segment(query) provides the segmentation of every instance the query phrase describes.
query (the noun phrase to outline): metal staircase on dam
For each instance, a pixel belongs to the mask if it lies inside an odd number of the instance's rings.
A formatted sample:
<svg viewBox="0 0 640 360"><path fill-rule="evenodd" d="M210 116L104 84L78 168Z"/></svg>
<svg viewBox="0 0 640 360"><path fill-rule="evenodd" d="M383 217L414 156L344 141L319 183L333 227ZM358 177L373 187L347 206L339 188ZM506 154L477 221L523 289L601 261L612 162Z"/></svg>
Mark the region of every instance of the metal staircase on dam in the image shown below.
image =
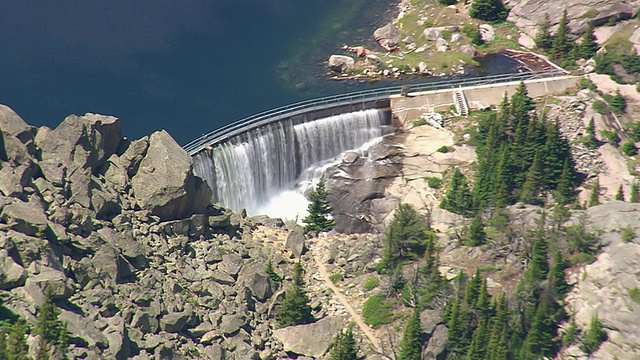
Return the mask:
<svg viewBox="0 0 640 360"><path fill-rule="evenodd" d="M452 95L454 102L454 103L458 116L465 116L465 117L469 115L469 109L467 101L465 96L464 93L461 88L458 88L453 90Z"/></svg>

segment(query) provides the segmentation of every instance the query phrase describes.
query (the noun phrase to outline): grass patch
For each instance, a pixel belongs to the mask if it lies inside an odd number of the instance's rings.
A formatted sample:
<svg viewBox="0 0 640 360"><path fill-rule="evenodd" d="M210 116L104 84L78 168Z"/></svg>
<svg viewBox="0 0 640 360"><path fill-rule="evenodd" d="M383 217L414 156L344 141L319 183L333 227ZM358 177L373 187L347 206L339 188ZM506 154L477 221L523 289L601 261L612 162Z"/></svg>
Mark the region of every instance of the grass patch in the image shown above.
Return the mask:
<svg viewBox="0 0 640 360"><path fill-rule="evenodd" d="M449 151L449 147L448 147L444 145L437 149L438 152L443 153L448 153Z"/></svg>
<svg viewBox="0 0 640 360"><path fill-rule="evenodd" d="M640 288L634 288L629 290L629 295L632 300L637 303L640 304Z"/></svg>
<svg viewBox="0 0 640 360"><path fill-rule="evenodd" d="M365 291L369 291L372 290L377 287L378 287L379 283L379 279L377 278L373 278L368 280L363 284L363 288Z"/></svg>
<svg viewBox="0 0 640 360"><path fill-rule="evenodd" d="M366 323L374 328L377 328L382 325L390 323L393 319L393 316L391 311L392 303L388 302L386 298L383 294L377 294L372 296L364 303L362 313L365 323Z"/></svg>
<svg viewBox="0 0 640 360"><path fill-rule="evenodd" d="M498 270L498 268L491 264L487 264L478 268L479 271L482 272L494 271Z"/></svg>
<svg viewBox="0 0 640 360"><path fill-rule="evenodd" d="M332 283L337 283L343 280L344 279L344 275L341 273L334 273L336 274L331 274L329 277Z"/></svg>
<svg viewBox="0 0 640 360"><path fill-rule="evenodd" d="M570 263L574 266L581 265L585 265L593 263L598 258L594 255L580 252L574 255L569 259Z"/></svg>
<svg viewBox="0 0 640 360"><path fill-rule="evenodd" d="M636 234L633 229L629 226L626 226L622 231L621 236L621 240L626 243L630 242L634 239L636 238Z"/></svg>
<svg viewBox="0 0 640 360"><path fill-rule="evenodd" d="M442 179L435 177L426 177L427 183L430 188L435 189L436 189L440 188L442 183Z"/></svg>
<svg viewBox="0 0 640 360"><path fill-rule="evenodd" d="M628 25L615 32L604 44L608 52L611 52L627 54L631 53L633 46L633 44L628 40L635 30L635 27L632 25Z"/></svg>

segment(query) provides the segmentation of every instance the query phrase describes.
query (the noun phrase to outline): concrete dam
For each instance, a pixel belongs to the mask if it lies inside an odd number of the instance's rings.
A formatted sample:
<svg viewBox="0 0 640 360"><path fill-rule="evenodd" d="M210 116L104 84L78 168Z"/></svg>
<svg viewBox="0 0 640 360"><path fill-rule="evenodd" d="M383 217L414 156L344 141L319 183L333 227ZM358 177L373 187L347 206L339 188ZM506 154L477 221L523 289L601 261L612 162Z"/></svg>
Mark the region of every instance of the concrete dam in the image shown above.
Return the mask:
<svg viewBox="0 0 640 360"><path fill-rule="evenodd" d="M452 105L468 107L468 103L482 101L489 105L498 104L505 92L511 95L520 81L524 81L531 96L535 97L554 92L561 92L575 84L576 78L563 72L556 71L541 73L524 73L462 79L445 80L435 83L411 85L409 94L402 94L408 90L400 86L371 90L310 100L267 111L233 123L209 133L184 146L194 160L194 173L205 180L213 190L213 200L235 211L245 209L251 215L266 213L265 206L282 192L295 189L297 184L309 181L314 175L313 170L346 151L357 149L391 131L393 125L399 125L410 117L414 119L424 112L446 110ZM293 206L291 200L281 199L278 207Z"/></svg>

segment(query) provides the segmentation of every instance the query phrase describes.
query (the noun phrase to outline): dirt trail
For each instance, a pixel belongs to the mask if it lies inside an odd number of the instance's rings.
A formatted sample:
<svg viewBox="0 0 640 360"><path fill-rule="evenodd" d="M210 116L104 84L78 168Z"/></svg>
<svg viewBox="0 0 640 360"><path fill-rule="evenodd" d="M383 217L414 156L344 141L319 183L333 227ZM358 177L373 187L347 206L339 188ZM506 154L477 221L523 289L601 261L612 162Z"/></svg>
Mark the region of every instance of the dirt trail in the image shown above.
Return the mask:
<svg viewBox="0 0 640 360"><path fill-rule="evenodd" d="M383 353L382 349L377 339L372 330L364 321L360 315L351 305L348 299L330 279L330 275L320 257L319 247L320 243L316 242L312 257L317 265L318 272L322 279L329 289L331 289L337 299L345 308L361 331L365 334L378 353Z"/></svg>

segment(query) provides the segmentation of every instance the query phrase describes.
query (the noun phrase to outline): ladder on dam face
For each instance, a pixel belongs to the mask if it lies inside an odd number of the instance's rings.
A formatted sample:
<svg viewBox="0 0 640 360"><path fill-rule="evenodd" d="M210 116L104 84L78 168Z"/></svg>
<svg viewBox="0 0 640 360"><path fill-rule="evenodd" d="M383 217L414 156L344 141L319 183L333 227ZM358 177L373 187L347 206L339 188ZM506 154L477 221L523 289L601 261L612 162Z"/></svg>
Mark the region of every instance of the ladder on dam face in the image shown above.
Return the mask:
<svg viewBox="0 0 640 360"><path fill-rule="evenodd" d="M467 117L469 114L469 109L465 95L461 88L458 88L453 90L452 94L457 114L460 116L464 116Z"/></svg>

